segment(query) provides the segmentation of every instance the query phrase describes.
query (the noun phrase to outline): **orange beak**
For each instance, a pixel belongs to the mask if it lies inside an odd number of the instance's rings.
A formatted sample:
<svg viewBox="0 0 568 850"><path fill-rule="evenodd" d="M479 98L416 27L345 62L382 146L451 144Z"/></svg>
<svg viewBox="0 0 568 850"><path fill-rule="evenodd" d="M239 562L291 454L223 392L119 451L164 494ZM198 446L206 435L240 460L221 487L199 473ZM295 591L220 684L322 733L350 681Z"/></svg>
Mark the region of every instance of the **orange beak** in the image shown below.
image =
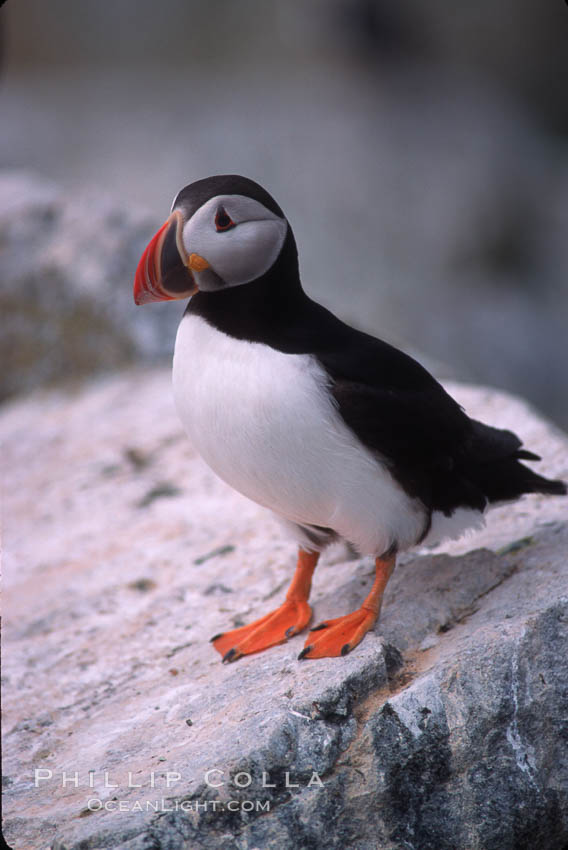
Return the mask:
<svg viewBox="0 0 568 850"><path fill-rule="evenodd" d="M134 284L134 300L137 305L164 300L185 299L196 293L198 288L189 265L190 260L184 248L182 235L184 220L181 212L176 209L151 240L141 257L136 272Z"/></svg>

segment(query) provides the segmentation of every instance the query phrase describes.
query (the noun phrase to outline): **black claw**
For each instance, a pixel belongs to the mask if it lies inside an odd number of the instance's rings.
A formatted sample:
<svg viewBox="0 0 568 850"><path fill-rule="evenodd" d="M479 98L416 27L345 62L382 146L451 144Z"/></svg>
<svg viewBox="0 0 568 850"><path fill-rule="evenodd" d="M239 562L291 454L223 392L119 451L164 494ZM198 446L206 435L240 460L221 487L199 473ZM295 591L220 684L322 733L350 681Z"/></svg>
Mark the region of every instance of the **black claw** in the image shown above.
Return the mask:
<svg viewBox="0 0 568 850"><path fill-rule="evenodd" d="M313 645L310 645L306 647L299 653L298 658L298 660L302 660L305 659L309 652L313 649Z"/></svg>
<svg viewBox="0 0 568 850"><path fill-rule="evenodd" d="M349 653L351 648L349 643L347 643L342 647L341 652L341 656L344 656L348 654Z"/></svg>
<svg viewBox="0 0 568 850"><path fill-rule="evenodd" d="M235 657L237 653L237 649L233 647L224 655L222 659L222 663L228 663L232 661Z"/></svg>
<svg viewBox="0 0 568 850"><path fill-rule="evenodd" d="M215 641L224 635L224 633L219 633L210 638L210 642L214 642Z"/></svg>
<svg viewBox="0 0 568 850"><path fill-rule="evenodd" d="M312 632L318 631L324 629L328 627L328 624L324 622L309 630Z"/></svg>
<svg viewBox="0 0 568 850"><path fill-rule="evenodd" d="M292 626L285 630L285 637L288 638L292 636L294 634L295 626Z"/></svg>

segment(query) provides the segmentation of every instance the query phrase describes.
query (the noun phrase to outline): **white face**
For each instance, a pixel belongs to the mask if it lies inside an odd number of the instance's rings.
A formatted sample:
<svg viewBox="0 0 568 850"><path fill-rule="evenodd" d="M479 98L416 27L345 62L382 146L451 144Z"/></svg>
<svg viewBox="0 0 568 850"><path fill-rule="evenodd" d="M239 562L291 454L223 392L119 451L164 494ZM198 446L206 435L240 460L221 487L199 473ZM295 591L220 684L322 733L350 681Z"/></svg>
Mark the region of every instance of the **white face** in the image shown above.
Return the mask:
<svg viewBox="0 0 568 850"><path fill-rule="evenodd" d="M240 285L261 277L275 262L285 241L288 226L286 220L276 215L260 203L248 197L236 194L215 196L199 208L183 226L184 247L188 255L195 254L207 261L215 276L209 270L193 272L200 291L219 289L220 283L215 277L221 278L222 284L229 287Z"/></svg>

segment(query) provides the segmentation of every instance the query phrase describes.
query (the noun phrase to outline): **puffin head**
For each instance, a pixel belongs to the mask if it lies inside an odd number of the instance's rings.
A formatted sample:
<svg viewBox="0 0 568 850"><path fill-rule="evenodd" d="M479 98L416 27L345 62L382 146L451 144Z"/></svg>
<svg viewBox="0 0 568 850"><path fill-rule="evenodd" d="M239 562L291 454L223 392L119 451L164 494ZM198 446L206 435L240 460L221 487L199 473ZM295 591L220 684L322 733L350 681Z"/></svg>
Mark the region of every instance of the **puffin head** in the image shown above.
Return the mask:
<svg viewBox="0 0 568 850"><path fill-rule="evenodd" d="M139 305L162 300L184 299L198 292L214 292L242 285L263 277L277 261L287 240L293 239L288 223L277 203L261 186L249 179L235 175L218 175L194 182L180 191L174 200L170 216L148 244L137 267L134 286L134 301Z"/></svg>

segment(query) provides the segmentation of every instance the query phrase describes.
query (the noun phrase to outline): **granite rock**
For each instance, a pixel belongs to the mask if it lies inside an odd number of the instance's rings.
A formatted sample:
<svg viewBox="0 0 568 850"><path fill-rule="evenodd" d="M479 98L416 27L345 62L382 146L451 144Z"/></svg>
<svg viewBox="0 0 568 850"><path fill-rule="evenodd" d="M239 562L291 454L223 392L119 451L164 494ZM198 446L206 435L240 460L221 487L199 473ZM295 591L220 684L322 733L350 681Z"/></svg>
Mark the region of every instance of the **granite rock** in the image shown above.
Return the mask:
<svg viewBox="0 0 568 850"><path fill-rule="evenodd" d="M0 382L0 399L54 382L76 382L87 376L136 361L147 362L171 355L181 310L169 309L160 303L151 316L132 309L132 285L138 258L161 222L140 211L133 211L102 192L71 196L52 182L26 172L6 171L0 173L0 242L1 248L0 309L5 320L0 339L0 356L3 366Z"/></svg>
<svg viewBox="0 0 568 850"><path fill-rule="evenodd" d="M295 551L271 515L229 489L206 468L183 435L172 406L168 371L128 372L74 390L39 392L4 406L0 427L6 461L3 667L4 733L4 833L12 848L155 850L352 847L362 850L474 848L559 850L568 843L568 642L568 608L566 500L533 496L491 512L486 527L464 540L403 556L387 589L381 622L347 658L297 662L303 637L224 667L207 641L213 633L263 614L281 599L294 565ZM486 389L454 385L448 388L473 416L515 429L544 460L538 467L545 475L568 476L568 441L518 399ZM316 621L358 606L371 581L372 563L335 546L326 553L316 575L312 602Z"/></svg>

